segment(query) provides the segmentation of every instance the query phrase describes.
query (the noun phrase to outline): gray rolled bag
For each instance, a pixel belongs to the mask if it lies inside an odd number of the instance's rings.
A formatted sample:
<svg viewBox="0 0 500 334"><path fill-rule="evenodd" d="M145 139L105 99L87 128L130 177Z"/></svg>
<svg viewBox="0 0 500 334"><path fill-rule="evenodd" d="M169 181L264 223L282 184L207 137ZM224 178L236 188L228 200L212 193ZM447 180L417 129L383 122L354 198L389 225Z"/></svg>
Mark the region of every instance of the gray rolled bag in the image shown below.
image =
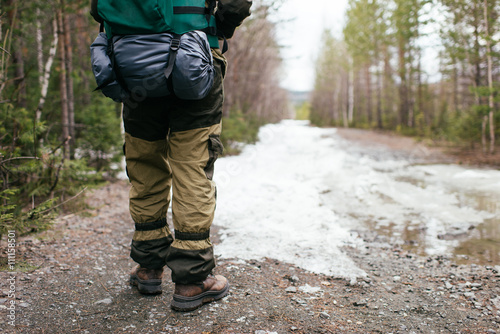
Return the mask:
<svg viewBox="0 0 500 334"><path fill-rule="evenodd" d="M108 66L104 71L96 72L96 62L99 64L103 62L102 48L92 51L92 62L97 84L104 94L114 100L126 98L126 94L118 92L112 96L105 90L108 86L100 87L100 83L109 81L109 85L114 85L113 77L122 86L126 93L137 99L174 95L181 99L192 100L199 100L204 98L212 88L214 80L214 74L213 59L208 40L205 33L201 31L192 31L181 35L174 35L170 33L131 35L114 36L111 40L112 44L112 52L107 52L108 58L113 70L110 75ZM174 62L170 64L170 59L174 53ZM108 76L105 80L103 76Z"/></svg>
<svg viewBox="0 0 500 334"><path fill-rule="evenodd" d="M101 31L91 46L91 57L92 69L96 82L98 86L95 90L100 90L105 96L110 98L117 102L121 102L129 97L128 91L127 93L118 82L115 74L113 70L113 65L110 56L110 48L106 34Z"/></svg>

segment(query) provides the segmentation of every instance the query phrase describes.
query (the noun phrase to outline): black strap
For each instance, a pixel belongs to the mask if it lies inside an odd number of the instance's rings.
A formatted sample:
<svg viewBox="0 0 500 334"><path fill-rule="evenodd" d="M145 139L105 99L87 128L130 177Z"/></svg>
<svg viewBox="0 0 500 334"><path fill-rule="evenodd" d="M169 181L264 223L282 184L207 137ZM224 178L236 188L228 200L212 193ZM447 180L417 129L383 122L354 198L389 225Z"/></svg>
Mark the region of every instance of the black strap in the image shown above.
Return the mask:
<svg viewBox="0 0 500 334"><path fill-rule="evenodd" d="M199 241L207 239L210 237L210 230L200 233L192 233L180 232L176 230L175 233L175 239L179 240L190 241Z"/></svg>
<svg viewBox="0 0 500 334"><path fill-rule="evenodd" d="M209 13L209 8L204 7L188 6L177 6L173 7L173 14L200 14L205 15L205 14Z"/></svg>
<svg viewBox="0 0 500 334"><path fill-rule="evenodd" d="M135 230L138 231L151 231L166 227L164 226L167 226L167 222L166 219L161 219L161 220L153 222L143 223L135 223Z"/></svg>
<svg viewBox="0 0 500 334"><path fill-rule="evenodd" d="M215 14L215 9L217 5L217 1L215 0L210 0L208 6L208 11L206 14L207 23L207 27L210 27L211 16ZM216 35L216 30L215 33L212 35Z"/></svg>
<svg viewBox="0 0 500 334"><path fill-rule="evenodd" d="M181 35L175 34L173 34L173 35L170 46L169 57L167 68L165 69L164 74L167 80L168 80L172 73L174 66L178 50L180 46L180 41Z"/></svg>
<svg viewBox="0 0 500 334"><path fill-rule="evenodd" d="M94 19L96 21L99 23L103 23L104 19L99 15L98 10L98 1L96 0L92 0L91 3L91 8L90 13L91 15Z"/></svg>
<svg viewBox="0 0 500 334"><path fill-rule="evenodd" d="M217 5L217 0L210 0L208 3L208 7L186 6L173 6L173 14L200 14L205 15L207 22L207 27L203 29L199 29L209 35L218 36L218 31L216 26L212 26L210 25L212 17L215 15L215 9ZM226 52L228 48L227 42L224 37L224 44L222 53Z"/></svg>
<svg viewBox="0 0 500 334"><path fill-rule="evenodd" d="M221 52L223 55L228 49L228 44L227 40L225 36L223 36L223 44Z"/></svg>

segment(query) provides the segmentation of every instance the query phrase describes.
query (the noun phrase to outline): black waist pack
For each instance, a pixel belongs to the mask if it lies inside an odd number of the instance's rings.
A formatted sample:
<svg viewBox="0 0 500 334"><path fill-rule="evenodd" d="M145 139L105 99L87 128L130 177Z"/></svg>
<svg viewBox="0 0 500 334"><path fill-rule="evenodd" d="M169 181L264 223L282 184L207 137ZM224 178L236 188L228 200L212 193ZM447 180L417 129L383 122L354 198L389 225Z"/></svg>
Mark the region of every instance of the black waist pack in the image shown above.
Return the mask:
<svg viewBox="0 0 500 334"><path fill-rule="evenodd" d="M230 39L233 35L236 28L241 25L245 18L251 15L250 9L252 5L252 0L219 0L217 10L215 14L216 20L216 24L218 32L222 34L225 38Z"/></svg>
<svg viewBox="0 0 500 334"><path fill-rule="evenodd" d="M199 100L204 98L212 88L214 80L214 73L213 59L209 43L206 34L201 31L193 31L180 35L169 33L148 34L113 36L110 40L101 32L91 46L91 58L93 71L98 87L104 95L119 103L131 95L136 99L174 95L181 99L190 100Z"/></svg>

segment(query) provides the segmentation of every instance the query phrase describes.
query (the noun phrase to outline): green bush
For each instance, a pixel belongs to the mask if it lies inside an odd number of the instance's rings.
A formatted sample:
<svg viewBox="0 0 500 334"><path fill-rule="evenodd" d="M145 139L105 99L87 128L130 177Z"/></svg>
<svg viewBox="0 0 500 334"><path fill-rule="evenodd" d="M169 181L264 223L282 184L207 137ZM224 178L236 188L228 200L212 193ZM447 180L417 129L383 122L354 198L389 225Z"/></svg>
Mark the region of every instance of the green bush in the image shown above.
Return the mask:
<svg viewBox="0 0 500 334"><path fill-rule="evenodd" d="M0 192L0 199L3 204L0 208L0 236L7 234L8 231L14 230L21 235L32 232L45 230L50 227L55 216L56 212L53 208L57 200L57 198L50 199L40 203L31 209L23 209L19 204L21 201L19 194L20 194L20 188L15 189L6 189Z"/></svg>
<svg viewBox="0 0 500 334"><path fill-rule="evenodd" d="M87 158L72 160L63 158L61 143L46 136L43 143L39 139L46 129L43 123L34 124L33 115L22 108L16 108L10 104L1 104L0 110L0 236L9 230L15 230L20 234L43 230L49 227L59 208L63 208L66 201L82 191L86 187L95 185L103 182L102 174L90 167ZM119 136L119 125L116 129L100 127L101 134L116 130ZM111 151L108 146L101 149ZM103 123L96 122L98 127Z"/></svg>
<svg viewBox="0 0 500 334"><path fill-rule="evenodd" d="M119 106L109 99L102 96L94 95L92 103L76 115L76 122L80 125L77 130L77 134L76 147L78 148L77 155L78 158L84 158L88 160L89 164L99 170L109 167L109 162L117 162L121 158L123 141L120 129L121 120Z"/></svg>
<svg viewBox="0 0 500 334"><path fill-rule="evenodd" d="M234 111L227 117L223 118L221 140L225 149L223 154L228 155L238 154L240 151L240 143L253 143L257 142L259 129L263 124L263 122L258 120L257 118L253 116L245 115L238 111Z"/></svg>

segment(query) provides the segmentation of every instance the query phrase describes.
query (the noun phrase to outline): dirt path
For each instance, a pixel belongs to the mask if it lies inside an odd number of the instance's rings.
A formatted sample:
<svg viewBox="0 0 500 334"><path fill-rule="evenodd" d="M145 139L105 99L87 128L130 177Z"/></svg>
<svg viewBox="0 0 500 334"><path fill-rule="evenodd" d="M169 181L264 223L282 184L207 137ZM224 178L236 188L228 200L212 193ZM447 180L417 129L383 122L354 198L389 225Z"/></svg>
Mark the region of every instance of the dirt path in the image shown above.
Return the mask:
<svg viewBox="0 0 500 334"><path fill-rule="evenodd" d="M232 286L230 295L222 301L205 306L193 312L177 313L169 309L173 286L166 273L162 296L144 297L128 285L128 273L133 264L129 257L129 248L133 225L127 209L127 182L119 181L88 194L88 204L94 208L86 216L72 215L61 217L50 231L18 240L16 262L31 265L25 271L15 271L15 300L9 296L9 272L0 272L0 332L11 333L250 333L254 334L283 333L500 333L500 265L493 263L484 267L474 264L458 265L441 256L424 258L408 252L373 232L359 232L365 243L364 249L344 248L345 252L369 275L366 279L355 282L310 273L291 265L268 259L262 261L220 260L216 272L227 276ZM414 143L389 140L396 154L434 162L448 159L436 151ZM339 133L347 139L387 145L385 135L343 131ZM15 328L7 322L11 300L15 301Z"/></svg>
<svg viewBox="0 0 500 334"><path fill-rule="evenodd" d="M419 142L410 137L406 137L387 132L379 132L370 130L354 129L347 129L339 128L337 131L339 135L348 140L359 143L366 146L377 147L388 147L403 156L408 156L417 159L417 162L424 163L452 163L456 164L489 168L500 169L500 150L496 150L495 154L485 154L480 149L476 149L461 147L449 147L444 144L440 145L427 140L423 142ZM425 145L427 141L429 145Z"/></svg>

